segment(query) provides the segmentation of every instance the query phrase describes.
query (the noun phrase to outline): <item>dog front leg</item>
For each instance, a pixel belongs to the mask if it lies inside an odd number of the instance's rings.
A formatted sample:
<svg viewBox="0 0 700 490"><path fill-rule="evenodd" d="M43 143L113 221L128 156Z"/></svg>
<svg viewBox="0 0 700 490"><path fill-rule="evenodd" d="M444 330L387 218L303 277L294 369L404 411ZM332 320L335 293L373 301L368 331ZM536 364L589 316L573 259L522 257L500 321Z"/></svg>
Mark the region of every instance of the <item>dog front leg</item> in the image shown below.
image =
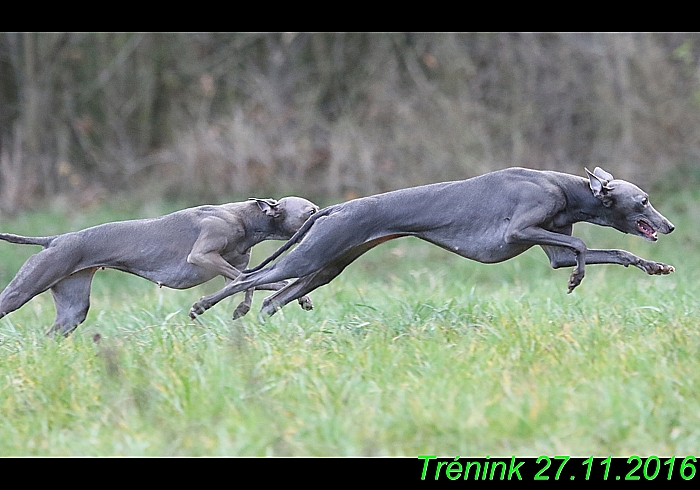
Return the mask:
<svg viewBox="0 0 700 490"><path fill-rule="evenodd" d="M568 293L571 293L581 282L585 274L585 265L587 262L587 255L588 251L584 242L579 238L559 233L552 232L536 226L531 226L526 228L513 230L509 232L505 239L507 243L545 246L563 247L568 250L573 259L574 268L570 276L568 283Z"/></svg>
<svg viewBox="0 0 700 490"><path fill-rule="evenodd" d="M651 261L637 256L625 250L612 249L606 250L589 249L586 253L586 264L615 264L627 267L632 265L651 275L665 275L675 271L673 266L659 262ZM576 264L574 254L568 249L561 247L546 246L542 246L550 261L550 265L555 268L574 266Z"/></svg>

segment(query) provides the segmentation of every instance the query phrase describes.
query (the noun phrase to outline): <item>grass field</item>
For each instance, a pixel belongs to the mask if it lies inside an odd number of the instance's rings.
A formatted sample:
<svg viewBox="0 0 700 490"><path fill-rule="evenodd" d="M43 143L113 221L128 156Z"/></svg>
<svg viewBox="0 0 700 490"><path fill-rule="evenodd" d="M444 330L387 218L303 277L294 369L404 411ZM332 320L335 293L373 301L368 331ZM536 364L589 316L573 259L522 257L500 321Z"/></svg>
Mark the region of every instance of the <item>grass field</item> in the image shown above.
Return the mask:
<svg viewBox="0 0 700 490"><path fill-rule="evenodd" d="M439 454L448 456L629 455L698 455L700 448L700 289L698 285L700 195L688 192L654 203L678 228L655 244L608 229L580 224L575 231L592 248L615 247L676 266L672 276L648 276L635 268L589 266L583 283L570 295L565 294L569 270L552 270L539 247L503 264L485 265L469 261L417 240L404 238L384 244L356 261L338 279L312 293L316 309L305 313L294 302L263 324L252 314L234 323L229 319L239 296L221 303L193 323L186 316L193 301L223 285L219 280L187 291L160 289L143 279L114 271L98 272L94 282L90 315L71 338L59 342L43 337L44 328L54 321L51 294L43 294L0 321L0 455L171 455L314 456ZM159 214L168 208L116 210L105 207L78 215L38 212L0 223L0 230L40 236L77 229L104 221ZM39 248L0 243L0 286L4 287L25 259ZM268 242L255 251L254 263L273 251L280 242ZM266 292L259 292L253 305L256 312Z"/></svg>

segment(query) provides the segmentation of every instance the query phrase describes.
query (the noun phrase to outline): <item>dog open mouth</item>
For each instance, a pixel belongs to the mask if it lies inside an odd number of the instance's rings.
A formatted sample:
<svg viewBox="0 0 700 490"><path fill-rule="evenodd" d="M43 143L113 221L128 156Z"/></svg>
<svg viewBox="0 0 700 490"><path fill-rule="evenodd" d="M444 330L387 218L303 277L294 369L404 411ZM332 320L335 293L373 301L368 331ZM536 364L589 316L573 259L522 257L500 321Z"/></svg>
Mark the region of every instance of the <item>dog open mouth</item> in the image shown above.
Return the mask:
<svg viewBox="0 0 700 490"><path fill-rule="evenodd" d="M639 220L637 223L637 228L645 238L651 241L657 241L657 232L649 223L644 220Z"/></svg>

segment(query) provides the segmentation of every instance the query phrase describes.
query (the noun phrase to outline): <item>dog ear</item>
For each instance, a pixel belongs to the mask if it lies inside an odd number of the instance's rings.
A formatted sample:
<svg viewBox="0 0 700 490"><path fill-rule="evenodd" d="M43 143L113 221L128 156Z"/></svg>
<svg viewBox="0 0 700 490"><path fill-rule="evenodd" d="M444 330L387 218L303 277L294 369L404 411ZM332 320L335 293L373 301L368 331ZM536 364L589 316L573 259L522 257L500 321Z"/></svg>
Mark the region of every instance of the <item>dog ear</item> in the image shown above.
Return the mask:
<svg viewBox="0 0 700 490"><path fill-rule="evenodd" d="M248 198L251 200L255 200L261 210L268 216L273 218L277 218L281 216L281 212L278 207L279 202L273 199Z"/></svg>
<svg viewBox="0 0 700 490"><path fill-rule="evenodd" d="M610 182L615 179L612 175L601 168L600 167L596 167L593 172L593 174L600 178L602 180L609 182Z"/></svg>
<svg viewBox="0 0 700 490"><path fill-rule="evenodd" d="M588 175L589 179L589 184L593 194L596 198L600 199L604 206L608 207L612 204L612 200L609 196L609 192L612 188L608 186L608 180L600 177L591 172L586 168L584 169ZM599 170L598 168L595 170Z"/></svg>

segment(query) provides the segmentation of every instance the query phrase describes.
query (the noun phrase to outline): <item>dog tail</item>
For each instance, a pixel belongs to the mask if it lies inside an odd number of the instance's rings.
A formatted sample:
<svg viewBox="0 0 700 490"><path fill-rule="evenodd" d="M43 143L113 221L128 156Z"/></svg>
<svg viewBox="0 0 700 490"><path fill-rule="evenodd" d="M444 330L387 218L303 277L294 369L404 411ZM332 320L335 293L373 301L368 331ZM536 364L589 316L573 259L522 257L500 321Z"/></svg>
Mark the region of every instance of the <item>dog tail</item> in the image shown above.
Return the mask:
<svg viewBox="0 0 700 490"><path fill-rule="evenodd" d="M245 269L242 273L250 273L255 272L261 269L271 262L278 258L281 254L288 250L291 246L299 242L308 231L316 220L321 217L326 216L334 210L336 206L330 206L323 209L309 217L298 231L285 243L276 251L262 262L254 267L249 269Z"/></svg>
<svg viewBox="0 0 700 490"><path fill-rule="evenodd" d="M49 246L52 241L56 238L56 236L42 237L27 237L13 234L5 233L0 233L0 239L12 243L19 244L40 245L44 247Z"/></svg>

